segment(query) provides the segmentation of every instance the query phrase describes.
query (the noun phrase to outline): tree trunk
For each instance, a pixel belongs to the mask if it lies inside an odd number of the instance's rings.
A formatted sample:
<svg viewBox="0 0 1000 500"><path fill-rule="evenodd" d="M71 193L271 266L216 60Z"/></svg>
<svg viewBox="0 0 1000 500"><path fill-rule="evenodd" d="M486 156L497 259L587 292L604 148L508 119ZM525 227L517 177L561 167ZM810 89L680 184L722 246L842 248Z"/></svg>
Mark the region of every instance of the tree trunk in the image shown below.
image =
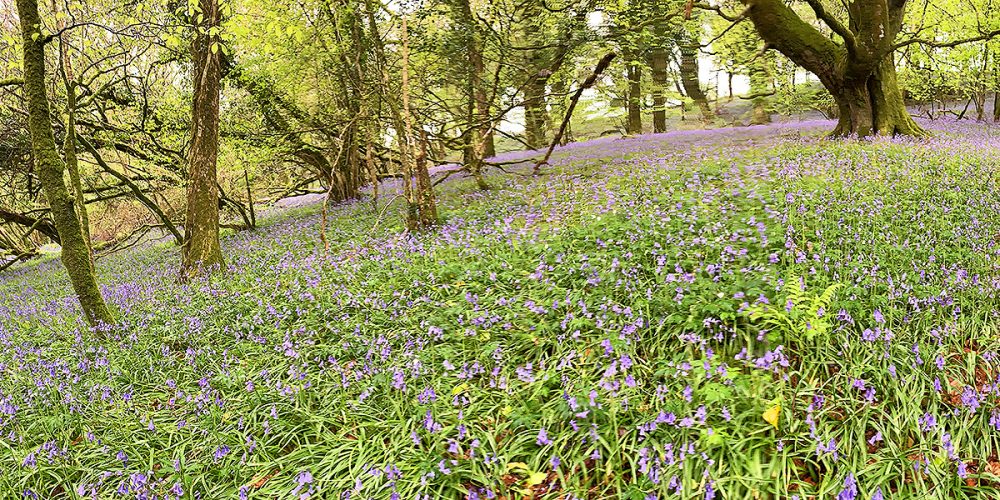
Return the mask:
<svg viewBox="0 0 1000 500"><path fill-rule="evenodd" d="M666 49L661 47L657 47L651 52L650 57L651 76L653 84L652 90L653 108L653 132L660 133L666 132L666 103L665 94L668 84L668 57Z"/></svg>
<svg viewBox="0 0 1000 500"><path fill-rule="evenodd" d="M887 135L925 135L923 129L916 124L906 108L897 81L895 68L890 56L881 62L874 72L865 79L860 81L845 80L841 85L830 90L839 108L839 122L831 135L865 137L876 134Z"/></svg>
<svg viewBox="0 0 1000 500"><path fill-rule="evenodd" d="M459 0L458 15L466 33L466 51L469 64L469 106L470 112L469 129L469 152L466 164L479 189L484 190L490 189L482 173L485 156L495 156L495 148L493 144L491 107L483 79L485 70L479 26L476 20L469 0Z"/></svg>
<svg viewBox="0 0 1000 500"><path fill-rule="evenodd" d="M414 137L415 128L410 107L409 61L410 47L409 49L407 19L404 15L401 21L401 111L404 130L400 138L408 145L401 150L406 157L406 152L415 153L414 157L401 159L404 166L403 178L404 196L407 200L406 223L409 230L426 229L437 223L437 211L427 166L426 137L421 130L419 139ZM414 143L419 140L419 147Z"/></svg>
<svg viewBox="0 0 1000 500"><path fill-rule="evenodd" d="M68 33L62 32L59 38L60 74L67 95L66 108L67 117L63 151L66 166L69 176L84 239L87 244L92 266L94 260L88 211L86 205L80 173L76 144L76 109L77 105L76 90L67 42ZM57 18L56 25L61 32L65 27L65 16L60 15L58 1L52 0L52 8Z"/></svg>
<svg viewBox="0 0 1000 500"><path fill-rule="evenodd" d="M63 150L66 164L80 221L82 234L87 245L91 260L93 260L93 254L89 218L84 195L76 146L77 139L76 135L75 112L76 103L75 94L75 86L70 83L67 87L67 113L66 132Z"/></svg>
<svg viewBox="0 0 1000 500"><path fill-rule="evenodd" d="M114 324L114 317L104 301L95 277L88 245L85 239L75 207L75 200L68 190L63 177L65 166L59 155L52 128L49 104L46 92L44 50L45 39L40 31L41 21L38 12L37 0L16 0L23 40L24 91L28 102L28 119L36 172L51 208L52 216L62 244L61 259L66 269L75 292L79 299L86 319L90 325Z"/></svg>
<svg viewBox="0 0 1000 500"><path fill-rule="evenodd" d="M483 158L491 158L496 156L495 134L492 126L489 131L486 135L483 141L484 146Z"/></svg>
<svg viewBox="0 0 1000 500"><path fill-rule="evenodd" d="M546 96L549 79L558 72L574 47L579 43L576 33L585 28L589 14L593 6L591 1L585 1L572 17L572 23L563 29L563 36L554 41L544 36L544 19L546 10L553 12L550 7L545 7L545 3L534 1L519 2L525 21L521 23L521 32L525 39L541 47L528 50L526 59L523 65L527 70L525 86L523 86L525 119L525 131L526 141L531 148L538 149L548 144L547 131L553 124L548 109Z"/></svg>
<svg viewBox="0 0 1000 500"><path fill-rule="evenodd" d="M415 162L416 168L416 183L419 207L420 227L424 228L428 228L436 224L438 220L438 214L435 199L433 192L433 186L430 177L428 167L427 149L428 139L425 131L421 131L420 144L419 151ZM482 190L489 187L479 186Z"/></svg>
<svg viewBox="0 0 1000 500"><path fill-rule="evenodd" d="M765 124L771 122L771 116L767 108L768 103L766 95L769 85L769 78L765 67L761 57L757 60L751 63L749 70L750 92L753 96L752 103L752 114L750 124L755 125Z"/></svg>
<svg viewBox="0 0 1000 500"><path fill-rule="evenodd" d="M525 134L528 146L533 149L539 149L547 144L546 125L548 121L547 117L548 113L545 96L547 76L536 75L531 77L524 89Z"/></svg>
<svg viewBox="0 0 1000 500"><path fill-rule="evenodd" d="M187 207L184 227L185 235L182 270L185 276L222 269L224 264L219 237L219 196L217 180L217 167L219 124L219 102L221 87L220 38L209 31L220 25L220 14L218 0L199 0L199 14L202 19L192 44L194 94L192 110L192 140L190 152L187 192Z"/></svg>
<svg viewBox="0 0 1000 500"><path fill-rule="evenodd" d="M686 43L680 47L681 60L680 65L681 82L686 95L696 104L700 111L703 120L707 122L712 120L714 116L705 94L700 86L699 77L699 67L697 58L698 50L698 44L693 43Z"/></svg>
<svg viewBox="0 0 1000 500"><path fill-rule="evenodd" d="M627 133L630 135L638 135L642 134L641 102L641 67L636 63L630 61L626 70L628 82L627 103L627 112L628 116L627 127Z"/></svg>
<svg viewBox="0 0 1000 500"><path fill-rule="evenodd" d="M884 2L852 2L848 10L848 21L846 25L819 8L819 16L829 26L840 34L845 43L838 43L804 20L782 0L742 0L748 7L747 14L766 43L786 56L797 65L815 74L833 97L840 112L838 125L831 135L864 137L874 134L926 135L925 131L914 122L906 109L897 81L893 57L893 43L902 26L906 0L888 0Z"/></svg>
<svg viewBox="0 0 1000 500"><path fill-rule="evenodd" d="M984 121L985 115L985 106L988 98L989 88L988 84L980 78L976 80L974 96L977 114L977 121L980 122ZM983 53L983 61L982 74L987 74L991 60L991 52L988 44L986 44Z"/></svg>

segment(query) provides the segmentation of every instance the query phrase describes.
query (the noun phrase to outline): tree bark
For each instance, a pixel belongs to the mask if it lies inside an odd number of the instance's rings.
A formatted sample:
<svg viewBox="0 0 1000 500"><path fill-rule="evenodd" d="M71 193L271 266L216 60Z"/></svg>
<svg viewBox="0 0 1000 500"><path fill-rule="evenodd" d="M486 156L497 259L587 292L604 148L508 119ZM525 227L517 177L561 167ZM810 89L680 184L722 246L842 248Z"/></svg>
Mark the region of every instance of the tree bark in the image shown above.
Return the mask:
<svg viewBox="0 0 1000 500"><path fill-rule="evenodd" d="M653 108L653 129L655 133L661 133L666 132L666 103L665 94L668 84L668 57L666 49L662 47L657 47L651 51L650 58L651 76L653 84L652 90Z"/></svg>
<svg viewBox="0 0 1000 500"><path fill-rule="evenodd" d="M546 84L549 77L542 69L538 74L532 76L524 88L525 131L527 144L533 149L539 149L547 143L546 126L548 119L547 103L545 98Z"/></svg>
<svg viewBox="0 0 1000 500"><path fill-rule="evenodd" d="M480 190L488 190L489 186L484 179L482 172L485 157L495 155L495 148L493 144L491 107L485 85L484 78L485 66L483 58L480 31L469 0L457 0L457 16L466 33L466 52L469 65L469 104L471 119L469 125L469 149L467 161L469 172Z"/></svg>
<svg viewBox="0 0 1000 500"><path fill-rule="evenodd" d="M420 144L415 162L416 170L416 184L419 207L419 224L421 228L428 228L434 225L438 222L438 215L435 198L433 192L433 185L431 181L427 164L428 163L427 150L428 139L425 131L421 131Z"/></svg>
<svg viewBox="0 0 1000 500"><path fill-rule="evenodd" d="M491 158L496 156L495 133L492 126L484 139L484 152L483 154L484 158Z"/></svg>
<svg viewBox="0 0 1000 500"><path fill-rule="evenodd" d="M87 244L92 264L94 259L89 217L80 174L76 143L76 109L77 105L76 90L67 42L68 33L62 32L59 38L60 72L67 96L66 107L67 114L63 153L71 184L84 239ZM59 14L59 2L52 0L53 11L57 17L57 27L61 32L65 27L65 17Z"/></svg>
<svg viewBox="0 0 1000 500"><path fill-rule="evenodd" d="M88 244L85 240L80 221L75 209L76 201L67 188L64 179L65 165L59 155L53 132L45 79L44 45L47 41L40 32L41 22L38 12L37 0L17 0L23 43L24 88L28 103L29 115L28 119L36 172L51 208L52 217L62 244L61 258L80 302L86 319L91 326L114 323L114 318L103 298L95 277Z"/></svg>
<svg viewBox="0 0 1000 500"><path fill-rule="evenodd" d="M219 103L221 87L221 41L218 35L209 31L218 27L221 21L218 0L199 0L198 6L202 21L198 26L192 46L194 94L192 110L192 140L190 151L187 191L187 207L185 220L182 271L187 276L224 269L224 263L219 237L219 196L217 180L217 167L219 124Z"/></svg>
<svg viewBox="0 0 1000 500"><path fill-rule="evenodd" d="M400 141L406 143L405 148L400 147L405 157L407 151L413 154L413 158L403 158L404 171L403 176L404 196L407 200L406 222L409 230L426 229L437 223L437 211L427 165L426 137L421 133L420 140L414 137L415 126L410 108L409 61L410 50L408 39L407 19L404 15L401 21L401 108L403 131ZM420 144L414 144L419 140Z"/></svg>
<svg viewBox="0 0 1000 500"><path fill-rule="evenodd" d="M750 93L754 96L752 100L751 124L754 125L766 124L771 122L771 116L767 108L768 102L766 95L769 85L769 77L762 57L759 57L751 63L749 70Z"/></svg>
<svg viewBox="0 0 1000 500"><path fill-rule="evenodd" d="M578 4L570 25L564 29L562 36L556 42L539 35L544 33L543 15L546 9L544 2L529 1L520 3L525 21L520 23L524 38L546 48L537 48L528 50L525 66L528 72L526 81L523 87L525 119L525 131L526 141L531 148L537 149L547 145L547 131L552 121L547 107L546 97L548 81L561 67L578 41L574 35L578 29L586 25L588 15L596 3L591 0L585 0Z"/></svg>
<svg viewBox="0 0 1000 500"><path fill-rule="evenodd" d="M927 133L915 123L905 106L897 81L895 67L890 57L882 61L871 74L861 80L845 79L834 89L830 90L839 109L838 123L831 135L866 137L872 135L904 135L919 136Z"/></svg>
<svg viewBox="0 0 1000 500"><path fill-rule="evenodd" d="M848 24L844 24L822 9L822 4L816 1L814 8L821 19L845 41L841 45L805 21L782 0L742 0L748 8L748 16L766 43L786 56L797 65L815 74L833 97L840 112L838 124L831 135L866 137L874 134L895 135L926 135L925 131L915 123L906 108L897 81L893 57L893 43L902 26L906 0L888 0L884 2L853 2L848 10Z"/></svg>
<svg viewBox="0 0 1000 500"><path fill-rule="evenodd" d="M705 94L700 85L699 76L699 66L697 58L698 52L698 46L697 41L692 41L688 40L683 43L680 48L680 68L681 82L686 95L696 104L700 111L703 120L707 122L712 120L714 116Z"/></svg>
<svg viewBox="0 0 1000 500"><path fill-rule="evenodd" d="M641 111L641 68L637 62L629 61L626 71L628 83L627 102L627 112L628 118L626 131L630 135L639 135L643 133Z"/></svg>

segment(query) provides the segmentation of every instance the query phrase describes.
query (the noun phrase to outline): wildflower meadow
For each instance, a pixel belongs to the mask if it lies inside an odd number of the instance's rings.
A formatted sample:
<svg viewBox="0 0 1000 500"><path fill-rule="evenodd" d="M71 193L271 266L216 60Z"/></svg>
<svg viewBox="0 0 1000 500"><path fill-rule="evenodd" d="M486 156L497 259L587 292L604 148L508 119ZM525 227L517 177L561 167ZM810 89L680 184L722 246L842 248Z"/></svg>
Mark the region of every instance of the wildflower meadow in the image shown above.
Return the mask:
<svg viewBox="0 0 1000 500"><path fill-rule="evenodd" d="M1000 493L1000 322L1000 188L995 173L1000 156L1000 127L927 121L933 137L834 141L824 138L830 122L805 122L760 127L679 132L577 143L559 149L537 178L522 165L486 176L494 189L479 192L471 178L455 175L437 187L442 225L428 232L406 232L397 218L383 216L386 203L396 203L399 180L385 182L373 206L372 194L329 208L324 226L321 204L270 213L257 231L225 232L226 272L188 281L177 280L178 255L165 245L148 244L97 262L98 282L121 324L91 332L57 259L21 264L0 275L0 486L5 498L552 498L704 499L723 498L990 498Z"/></svg>

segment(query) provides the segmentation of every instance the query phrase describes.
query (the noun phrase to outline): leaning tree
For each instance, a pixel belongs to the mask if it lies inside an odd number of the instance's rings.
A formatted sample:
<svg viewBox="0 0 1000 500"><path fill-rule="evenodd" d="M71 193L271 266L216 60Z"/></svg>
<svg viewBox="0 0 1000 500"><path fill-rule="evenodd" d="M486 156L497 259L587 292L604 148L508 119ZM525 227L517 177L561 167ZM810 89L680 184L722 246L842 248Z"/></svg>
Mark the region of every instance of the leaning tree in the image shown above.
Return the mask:
<svg viewBox="0 0 1000 500"><path fill-rule="evenodd" d="M834 33L834 37L829 36L801 16L784 0L741 0L746 8L740 19L749 18L768 47L779 51L800 66L816 75L835 100L839 109L839 122L832 134L838 136L855 135L861 137L872 135L922 135L926 132L913 121L905 107L902 94L898 85L893 55L896 50L909 45L920 44L936 47L952 46L989 39L1000 34L1000 30L979 29L975 35L962 39L946 41L901 35L908 0L854 0L837 6L837 11L829 8L820 0L806 0L817 19Z"/></svg>
<svg viewBox="0 0 1000 500"><path fill-rule="evenodd" d="M37 0L18 0L16 4L22 33L23 69L24 74L23 85L28 107L28 126L36 172L51 209L53 221L62 245L61 259L80 302L86 319L93 326L114 323L114 317L104 300L96 280L89 245L76 210L76 200L67 187L64 178L66 166L58 151L53 131L46 86L45 45L54 38L42 35Z"/></svg>

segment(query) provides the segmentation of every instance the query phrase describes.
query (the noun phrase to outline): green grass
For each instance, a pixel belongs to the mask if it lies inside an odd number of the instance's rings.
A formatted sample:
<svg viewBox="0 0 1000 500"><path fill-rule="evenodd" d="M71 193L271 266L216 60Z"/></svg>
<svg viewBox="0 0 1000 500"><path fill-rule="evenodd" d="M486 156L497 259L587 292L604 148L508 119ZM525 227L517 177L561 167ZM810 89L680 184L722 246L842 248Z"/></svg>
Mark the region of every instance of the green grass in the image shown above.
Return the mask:
<svg viewBox="0 0 1000 500"><path fill-rule="evenodd" d="M976 498L997 495L997 411L1000 194L994 181L996 129L939 130L933 141L826 142L812 129L698 132L578 145L561 151L543 178L492 175L493 190L480 194L467 179L441 185L442 225L432 232L404 235L395 211L373 231L377 212L366 202L332 208L328 255L319 240L316 206L276 217L258 232L227 235L228 274L185 285L176 281L176 249L157 247L101 260L100 277L123 322L104 339L83 328L57 261L19 268L0 281L0 490L16 497L28 489L42 498L173 496L177 484L185 497L292 498L292 494L331 499L349 492L356 498L472 497L605 498L705 498L710 487L719 498L831 498L841 493L850 475L864 498Z"/></svg>

